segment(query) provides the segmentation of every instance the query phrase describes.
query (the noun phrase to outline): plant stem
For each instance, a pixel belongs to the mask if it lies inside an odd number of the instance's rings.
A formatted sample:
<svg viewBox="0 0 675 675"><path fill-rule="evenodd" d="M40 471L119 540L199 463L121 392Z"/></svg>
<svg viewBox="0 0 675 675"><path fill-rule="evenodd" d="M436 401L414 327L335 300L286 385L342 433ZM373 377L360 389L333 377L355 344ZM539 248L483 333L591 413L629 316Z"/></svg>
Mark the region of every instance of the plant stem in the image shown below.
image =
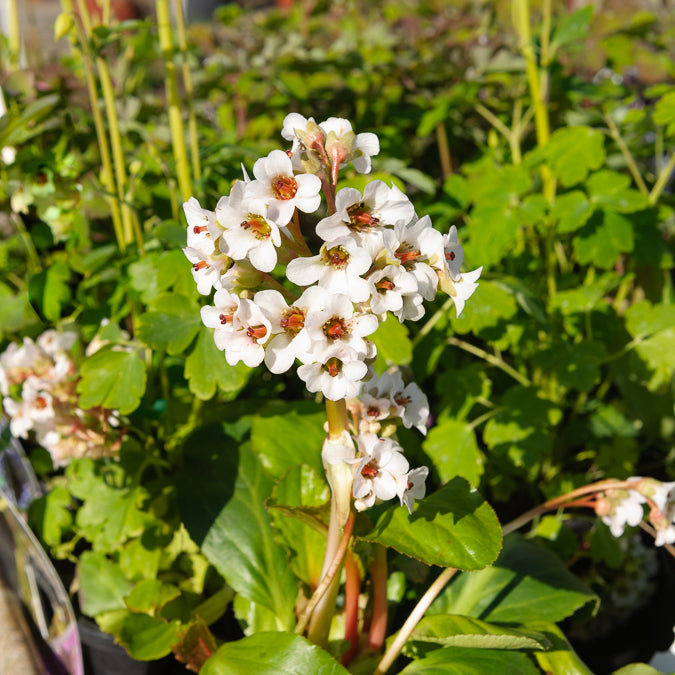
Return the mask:
<svg viewBox="0 0 675 675"><path fill-rule="evenodd" d="M417 604L393 640L375 669L372 675L383 675L392 665L416 626L422 618L433 601L447 584L458 570L454 568L446 568L429 587Z"/></svg>
<svg viewBox="0 0 675 675"><path fill-rule="evenodd" d="M668 163L660 172L658 178L649 195L649 201L651 205L655 205L675 168L675 152L673 152Z"/></svg>
<svg viewBox="0 0 675 675"><path fill-rule="evenodd" d="M379 653L385 642L388 617L387 584L388 571L387 566L387 551L385 547L375 544L374 551L374 558L370 566L370 574L372 582L372 597L373 603L372 616L368 636L367 647Z"/></svg>
<svg viewBox="0 0 675 675"><path fill-rule="evenodd" d="M440 319L448 313L453 304L452 297L448 297L440 309L436 311L424 325L413 339L412 342L413 348L428 334Z"/></svg>
<svg viewBox="0 0 675 675"><path fill-rule="evenodd" d="M337 438L341 435L343 431L348 430L349 425L347 408L345 399L341 399L337 401L332 401L327 398L325 402L329 437Z"/></svg>
<svg viewBox="0 0 675 675"><path fill-rule="evenodd" d="M190 145L190 154L193 174L196 181L201 181L201 169L199 153L197 124L194 106L194 97L192 80L187 55L187 42L183 10L183 5L181 0L174 0L174 8L176 19L176 23L179 49L182 57L182 75L185 92L185 99L188 109L188 130Z"/></svg>
<svg viewBox="0 0 675 675"><path fill-rule="evenodd" d="M508 374L524 386L531 386L531 381L505 362L500 358L482 349L460 339L455 337L449 337L447 343L456 346L478 357L499 368Z"/></svg>
<svg viewBox="0 0 675 675"><path fill-rule="evenodd" d="M165 86L168 104L169 123L171 134L173 152L181 197L183 201L187 200L193 192L186 150L182 117L175 64L173 58L174 53L168 0L157 0L156 6L159 42L165 69Z"/></svg>
<svg viewBox="0 0 675 675"><path fill-rule="evenodd" d="M514 26L520 40L520 48L526 63L526 75L534 109L535 127L538 147L544 147L547 143L550 135L550 131L545 88L542 87L542 77L538 67L531 37L529 0L514 0L512 6L513 10ZM543 194L549 203L553 203L555 196L555 179L549 167L544 165L541 170L543 186ZM550 2L546 2L544 6L546 18L546 7L550 16Z"/></svg>
<svg viewBox="0 0 675 675"><path fill-rule="evenodd" d="M21 35L18 11L17 0L9 0L7 8L8 32L9 64L9 70L12 71L20 68L21 56Z"/></svg>
<svg viewBox="0 0 675 675"><path fill-rule="evenodd" d="M648 196L649 192L647 187L642 177L632 154L620 134L619 130L609 114L605 113L604 118L608 126L611 137L616 143L639 190L643 195Z"/></svg>
<svg viewBox="0 0 675 675"><path fill-rule="evenodd" d="M354 525L354 515L351 511L344 527L341 539L329 566L299 619L295 629L296 634L302 634L311 618L310 628L308 638L317 644L321 644L312 638L312 633L319 629L326 628L325 635L327 636L329 626L332 619L332 612L328 618L327 626L322 625L315 627L313 632L312 625L317 617L314 609L318 609L322 600L330 596L329 588L334 585L334 581L339 581L338 573L341 568ZM325 617L320 615L318 624L323 624Z"/></svg>
<svg viewBox="0 0 675 675"><path fill-rule="evenodd" d="M341 661L343 665L349 664L354 658L358 652L359 646L359 633L358 628L359 608L358 604L361 584L361 576L359 567L352 552L348 550L345 556L345 602L344 609L345 631L345 640L349 645L348 650L342 654Z"/></svg>
<svg viewBox="0 0 675 675"><path fill-rule="evenodd" d="M444 122L439 122L436 126L436 136L439 153L439 157L442 171L443 179L447 179L452 173L452 165L447 134Z"/></svg>

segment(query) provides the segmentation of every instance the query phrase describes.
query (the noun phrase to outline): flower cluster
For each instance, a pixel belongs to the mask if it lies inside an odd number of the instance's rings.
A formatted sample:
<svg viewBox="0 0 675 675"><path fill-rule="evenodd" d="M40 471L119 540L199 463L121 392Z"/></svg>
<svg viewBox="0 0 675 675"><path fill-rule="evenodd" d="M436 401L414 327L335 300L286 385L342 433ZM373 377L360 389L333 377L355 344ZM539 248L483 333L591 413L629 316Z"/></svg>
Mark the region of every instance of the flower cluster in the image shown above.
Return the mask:
<svg viewBox="0 0 675 675"><path fill-rule="evenodd" d="M656 532L655 543L658 546L675 543L675 482L662 482L652 478L633 477L626 480L627 487L607 489L604 494L596 503L596 512L609 527L614 536L621 536L626 525L637 526L644 518L644 504L649 507L648 520Z"/></svg>
<svg viewBox="0 0 675 675"><path fill-rule="evenodd" d="M34 341L26 336L22 344L12 343L0 356L0 391L3 396L3 410L9 418L10 431L15 437L27 439L32 438L49 452L56 467L67 464L71 459L93 453L104 454L114 451L117 445L106 432L107 428L119 424L115 411L95 409L85 411L77 406L75 363L70 353L77 339L76 333L47 330Z"/></svg>
<svg viewBox="0 0 675 675"><path fill-rule="evenodd" d="M324 465L346 462L352 466L352 493L355 508L360 511L370 508L378 501L387 501L396 497L412 512L414 502L424 497L428 468L424 466L411 470L400 445L393 437L398 424L408 428L413 426L425 434L429 415L428 399L415 383L404 384L400 371L394 368L378 376L372 375L365 385L361 396L348 402L348 409L352 417L351 432L346 431L337 439L326 438L322 454Z"/></svg>
<svg viewBox="0 0 675 675"><path fill-rule="evenodd" d="M297 373L311 392L321 392L330 400L356 397L377 350L369 338L390 312L401 321L421 319L425 312L423 300L433 300L439 287L452 296L458 316L475 289L482 268L462 274L463 251L454 227L445 235L434 229L428 216L418 217L410 200L396 187L376 179L367 184L363 192L348 186L336 191L338 170L350 162L358 172L370 172L372 156L379 152L379 141L373 133L354 134L349 121L333 117L319 124L294 112L286 117L281 135L293 145L287 152L276 150L254 162L253 178L235 182L228 196L221 197L213 211L202 208L194 197L183 205L188 224L186 253L200 294L209 295L215 288L214 304L202 307L203 324L214 329L214 341L231 366L241 361L251 368L264 362L271 373L284 373L298 362ZM316 213L320 208L322 191L328 208L311 232L303 232L298 213ZM311 251L306 238L321 241L318 252Z"/></svg>

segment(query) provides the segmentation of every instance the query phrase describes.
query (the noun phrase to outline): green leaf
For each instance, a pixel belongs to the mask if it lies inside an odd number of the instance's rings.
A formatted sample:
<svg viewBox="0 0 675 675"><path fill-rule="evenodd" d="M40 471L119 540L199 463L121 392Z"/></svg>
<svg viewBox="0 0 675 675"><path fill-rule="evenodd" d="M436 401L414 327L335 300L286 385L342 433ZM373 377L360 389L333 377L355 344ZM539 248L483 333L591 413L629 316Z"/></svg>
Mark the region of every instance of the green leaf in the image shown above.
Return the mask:
<svg viewBox="0 0 675 675"><path fill-rule="evenodd" d="M597 598L578 578L569 571L555 554L540 546L515 535L510 535L504 539L504 547L498 559L492 567L467 575L461 575L440 594L429 610L429 614L446 613L461 614L477 618L484 621L521 624L536 621L559 622L590 602L597 603Z"/></svg>
<svg viewBox="0 0 675 675"><path fill-rule="evenodd" d="M197 334L202 324L199 308L193 300L184 296L173 293L162 293L153 299L149 306L149 310L139 317L136 327L136 337L152 348L158 350L165 350L172 355L181 353L188 347Z"/></svg>
<svg viewBox="0 0 675 675"><path fill-rule="evenodd" d="M495 339L501 336L504 322L514 317L518 311L518 306L515 298L510 288L504 288L505 284L488 281L480 281L479 287L470 301L466 305L459 320L453 313L452 318L452 326L460 333L467 333L480 334L486 339Z"/></svg>
<svg viewBox="0 0 675 675"><path fill-rule="evenodd" d="M29 297L32 305L47 321L55 322L61 319L62 307L71 300L71 291L68 283L71 275L69 267L63 261L57 260L50 265L47 269L32 276L29 282Z"/></svg>
<svg viewBox="0 0 675 675"><path fill-rule="evenodd" d="M611 170L602 170L591 175L586 183L590 193L592 202L602 207L625 213L637 211L649 207L649 198L638 191L629 188L630 182L629 176Z"/></svg>
<svg viewBox="0 0 675 675"><path fill-rule="evenodd" d="M325 422L325 413L314 406L309 407L301 404L287 404L270 410L277 414L261 414L253 417L251 429L251 444L266 472L274 478L279 478L294 466L308 465L320 474L323 474L321 451L326 434L323 426Z"/></svg>
<svg viewBox="0 0 675 675"><path fill-rule="evenodd" d="M675 91L671 91L663 96L656 104L654 108L653 120L655 124L661 125L665 126L675 121Z"/></svg>
<svg viewBox="0 0 675 675"><path fill-rule="evenodd" d="M390 364L405 365L410 363L412 359L412 343L408 336L409 331L405 325L401 323L392 315L388 314L386 320L379 325L375 333L368 338L373 341L377 348L378 359L383 359L385 363L383 370Z"/></svg>
<svg viewBox="0 0 675 675"><path fill-rule="evenodd" d="M593 203L589 201L585 193L579 190L575 190L557 196L554 204L551 210L552 217L558 221L557 230L561 233L566 233L575 231L581 228L593 214L595 207Z"/></svg>
<svg viewBox="0 0 675 675"><path fill-rule="evenodd" d="M37 323L40 319L30 303L28 291L16 292L4 284L0 282L0 339L3 339L6 333L15 333L30 325Z"/></svg>
<svg viewBox="0 0 675 675"><path fill-rule="evenodd" d="M446 482L457 476L464 478L473 486L477 486L484 471L483 458L478 448L473 428L468 424L462 421L453 419L446 419L430 430L422 445L425 452L432 461L442 482Z"/></svg>
<svg viewBox="0 0 675 675"><path fill-rule="evenodd" d="M292 629L295 618L294 607L297 594L297 580L289 568L282 548L277 544L264 503L271 494L274 484L264 473L257 457L248 443L237 447L233 441L225 436L220 427L207 427L199 430L187 439L183 452L184 465L176 479L179 512L193 540L202 547L202 552L238 593L274 612L279 629Z"/></svg>
<svg viewBox="0 0 675 675"><path fill-rule="evenodd" d="M603 269L611 268L617 261L622 253L632 252L634 245L634 236L632 222L625 217L613 211L596 212L574 239L573 244L575 255L578 262L583 265L591 263Z"/></svg>
<svg viewBox="0 0 675 675"><path fill-rule="evenodd" d="M535 652L534 656L542 670L553 675L593 675L589 668L584 664L569 644L561 630L554 623L535 622L529 626L545 634L552 644L552 648L545 652Z"/></svg>
<svg viewBox="0 0 675 675"><path fill-rule="evenodd" d="M82 611L87 615L93 617L101 613L125 608L124 597L130 592L132 585L124 576L118 566L111 561L102 553L86 551L80 557L78 563L78 576L80 585L79 600Z"/></svg>
<svg viewBox="0 0 675 675"><path fill-rule="evenodd" d="M119 626L115 634L117 641L123 645L134 659L142 661L147 661L159 659L170 653L172 645L179 640L181 632L181 625L178 621L166 622L145 614L140 614L129 612Z"/></svg>
<svg viewBox="0 0 675 675"><path fill-rule="evenodd" d="M327 652L300 636L281 632L262 632L235 642L226 643L207 661L200 671L200 675L343 675L348 675L348 671L333 659Z"/></svg>
<svg viewBox="0 0 675 675"><path fill-rule="evenodd" d="M604 143L604 136L600 131L586 126L575 126L571 127L563 127L555 131L541 151L548 162L554 174L559 180L563 187L569 187L585 180L590 170L599 169L604 163L605 158Z"/></svg>
<svg viewBox="0 0 675 675"><path fill-rule="evenodd" d="M567 388L571 388L586 392L591 390L600 379L600 365L606 356L606 349L604 344L596 341L589 340L574 344L555 341L549 350L539 351L535 356L533 365L554 372L559 383Z"/></svg>
<svg viewBox="0 0 675 675"><path fill-rule="evenodd" d="M570 14L562 13L555 27L551 41L551 53L555 52L559 48L567 44L581 40L588 34L593 14L593 6L589 5Z"/></svg>
<svg viewBox="0 0 675 675"><path fill-rule="evenodd" d="M45 544L52 547L57 547L61 542L63 535L72 525L72 514L70 510L72 498L68 490L62 487L53 487L47 494L32 501L28 510L29 520L31 527Z"/></svg>
<svg viewBox="0 0 675 675"><path fill-rule="evenodd" d="M652 335L661 331L667 330L675 327L675 305L667 304L652 304L646 300L642 300L633 304L627 309L625 314L626 328L634 338Z"/></svg>
<svg viewBox="0 0 675 675"><path fill-rule="evenodd" d="M326 534L319 532L308 523L299 518L293 517L293 510L287 507L320 507L330 501L330 491L323 475L307 465L292 467L276 486L271 499L267 503L276 530L286 548L291 554L289 564L295 575L312 588L316 588L319 582L326 542ZM283 511L279 506L286 507Z"/></svg>
<svg viewBox="0 0 675 675"><path fill-rule="evenodd" d="M475 571L493 562L501 546L501 529L494 513L478 492L472 489L464 479L454 478L434 493L417 502L411 516L405 508L398 506L391 507L381 514L373 529L365 533L358 533L361 539L382 544L427 564Z"/></svg>
<svg viewBox="0 0 675 675"><path fill-rule="evenodd" d="M146 381L146 368L137 351L123 351L107 345L84 361L81 367L81 378L77 385L77 391L80 396L79 405L84 409L99 406L116 410L123 414L129 414L137 408L145 391Z"/></svg>
<svg viewBox="0 0 675 675"><path fill-rule="evenodd" d="M469 237L464 246L466 254L468 259L478 261L486 267L495 267L501 260L512 252L516 244L519 222L506 204L480 203L471 212L468 232Z"/></svg>
<svg viewBox="0 0 675 675"><path fill-rule="evenodd" d="M550 643L542 633L525 629L502 626L463 616L442 614L424 617L416 627L406 644L405 651L407 655L416 658L440 646L469 647L479 649L519 650L542 650L550 647Z"/></svg>
<svg viewBox="0 0 675 675"><path fill-rule="evenodd" d="M413 662L400 671L401 675L485 675L491 673L526 675L540 675L540 671L536 668L525 654L514 652L498 650L476 649L461 647L445 647L431 652L421 659Z"/></svg>
<svg viewBox="0 0 675 675"><path fill-rule="evenodd" d="M227 393L236 393L244 387L254 370L240 363L232 367L228 364L223 353L217 348L213 339L213 330L202 326L198 333L197 341L192 351L187 357L185 363L185 374L190 391L201 400L210 400L215 394L217 389Z"/></svg>
<svg viewBox="0 0 675 675"><path fill-rule="evenodd" d="M153 612L162 607L168 602L178 597L181 592L177 586L163 582L157 579L151 578L146 578L137 583L133 588L129 595L124 598L126 605L131 611L148 613Z"/></svg>

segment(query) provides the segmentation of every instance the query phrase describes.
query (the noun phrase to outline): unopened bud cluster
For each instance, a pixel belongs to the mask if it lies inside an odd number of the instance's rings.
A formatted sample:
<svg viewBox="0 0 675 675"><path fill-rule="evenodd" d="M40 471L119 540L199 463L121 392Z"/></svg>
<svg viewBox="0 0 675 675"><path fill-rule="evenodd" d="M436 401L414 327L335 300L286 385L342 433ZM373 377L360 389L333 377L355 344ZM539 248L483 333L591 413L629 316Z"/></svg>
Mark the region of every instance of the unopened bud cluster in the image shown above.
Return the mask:
<svg viewBox="0 0 675 675"><path fill-rule="evenodd" d="M445 235L434 229L428 216L418 217L411 202L399 188L373 179L362 192L349 186L336 191L338 170L351 162L358 173L370 172L372 156L379 152L379 141L373 133L354 134L349 121L333 117L319 124L293 112L285 118L282 136L293 144L287 152L276 150L254 162L253 178L235 182L229 195L221 198L213 211L203 209L194 197L183 205L188 223L186 252L199 292L207 296L215 289L213 305L202 307L202 321L214 330L214 341L231 366L241 361L252 368L264 362L271 373L284 373L297 364L297 372L310 392L320 392L331 401L357 396L377 350L369 338L390 312L401 321L418 320L425 314L423 300L433 300L439 287L452 296L458 315L475 289L482 269L462 274L463 251L454 227ZM316 225L303 233L297 212L320 213ZM312 251L306 241L321 241L318 251ZM322 209L322 191L327 207Z"/></svg>
<svg viewBox="0 0 675 675"><path fill-rule="evenodd" d="M11 343L0 356L0 389L4 413L8 416L11 433L14 437L33 440L48 451L55 467L65 465L72 459L87 455L98 456L109 454L117 449L116 433L111 433L111 428L120 425L115 411L98 408L83 410L78 405L76 365L70 352L77 340L76 333L47 330L34 341L26 336L21 344Z"/></svg>

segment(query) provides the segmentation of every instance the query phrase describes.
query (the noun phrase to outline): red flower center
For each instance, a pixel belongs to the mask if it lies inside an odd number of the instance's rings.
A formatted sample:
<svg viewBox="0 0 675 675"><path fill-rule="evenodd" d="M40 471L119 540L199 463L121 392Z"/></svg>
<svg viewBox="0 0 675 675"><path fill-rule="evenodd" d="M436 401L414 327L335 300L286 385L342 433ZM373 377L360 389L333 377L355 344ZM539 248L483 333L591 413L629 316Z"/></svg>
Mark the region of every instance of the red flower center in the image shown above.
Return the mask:
<svg viewBox="0 0 675 675"><path fill-rule="evenodd" d="M291 176L278 176L272 180L272 190L275 197L280 200L289 200L296 196L298 185L295 179Z"/></svg>

